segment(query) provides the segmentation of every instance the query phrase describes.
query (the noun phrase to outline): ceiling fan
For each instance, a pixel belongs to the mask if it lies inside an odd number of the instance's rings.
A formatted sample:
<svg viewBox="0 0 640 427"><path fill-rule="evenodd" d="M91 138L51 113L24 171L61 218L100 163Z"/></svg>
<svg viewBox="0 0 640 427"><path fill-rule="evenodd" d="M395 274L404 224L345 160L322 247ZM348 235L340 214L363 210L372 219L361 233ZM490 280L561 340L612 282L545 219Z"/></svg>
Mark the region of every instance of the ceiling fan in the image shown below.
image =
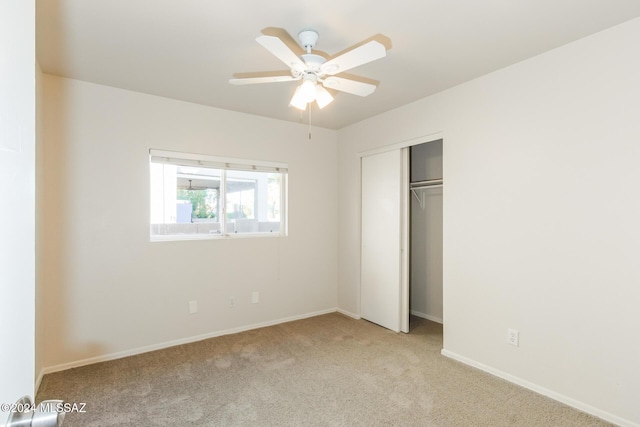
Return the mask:
<svg viewBox="0 0 640 427"><path fill-rule="evenodd" d="M299 56L294 53L281 38L269 35L261 35L256 38L257 42L288 66L291 70L276 74L270 73L249 77L238 77L228 80L232 84L239 85L280 82L303 81L296 89L289 105L305 111L307 104L315 101L321 109L333 101L333 97L326 88L361 96L368 96L376 90L376 84L354 80L338 74L348 70L381 58L386 55L386 47L374 39L329 60L320 55L312 53L318 39L318 32L311 30L306 30L299 33L298 37L301 45L307 52Z"/></svg>

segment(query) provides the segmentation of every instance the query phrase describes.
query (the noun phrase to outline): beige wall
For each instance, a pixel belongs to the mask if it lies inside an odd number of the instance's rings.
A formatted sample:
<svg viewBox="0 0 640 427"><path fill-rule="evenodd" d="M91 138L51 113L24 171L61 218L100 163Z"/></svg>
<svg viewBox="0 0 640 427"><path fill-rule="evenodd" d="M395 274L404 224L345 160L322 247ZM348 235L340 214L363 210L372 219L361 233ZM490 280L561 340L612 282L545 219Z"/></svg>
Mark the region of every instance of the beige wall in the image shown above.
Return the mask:
<svg viewBox="0 0 640 427"><path fill-rule="evenodd" d="M38 349L42 356L42 369L49 370L148 349L201 336L335 309L337 278L337 137L335 131L314 129L312 142L308 140L307 127L88 83L44 75L44 95L44 283L38 296L44 303L40 313ZM148 148L289 163L289 236L176 242L149 242ZM198 300L199 313L188 315L188 301ZM260 303L251 305L251 292L260 291ZM227 302L231 295L237 300L233 308Z"/></svg>
<svg viewBox="0 0 640 427"><path fill-rule="evenodd" d="M635 20L339 131L339 274L338 305L342 309L359 315L359 152L441 132L444 140L444 353L623 425L640 425L637 397L640 393L640 346L636 337L640 336L640 270L637 258L640 239L640 204L638 196L640 149L640 57L636 41L640 40L640 20ZM507 327L520 330L520 347L506 344Z"/></svg>

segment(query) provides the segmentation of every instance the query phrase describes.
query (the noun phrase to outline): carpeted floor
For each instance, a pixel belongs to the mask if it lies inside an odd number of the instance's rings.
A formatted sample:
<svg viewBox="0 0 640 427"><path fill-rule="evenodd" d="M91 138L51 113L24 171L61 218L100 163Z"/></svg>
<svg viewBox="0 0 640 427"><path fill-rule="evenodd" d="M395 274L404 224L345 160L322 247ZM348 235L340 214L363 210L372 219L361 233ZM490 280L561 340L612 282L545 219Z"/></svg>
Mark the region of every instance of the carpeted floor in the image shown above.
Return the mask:
<svg viewBox="0 0 640 427"><path fill-rule="evenodd" d="M442 325L413 317L411 334L397 334L363 320L354 320L336 313L202 341L48 375L43 379L36 401L59 398L71 403L86 402L85 413L68 413L64 427L131 426L143 427L160 426L455 426L605 426L609 424L557 402L441 356L442 340Z"/></svg>

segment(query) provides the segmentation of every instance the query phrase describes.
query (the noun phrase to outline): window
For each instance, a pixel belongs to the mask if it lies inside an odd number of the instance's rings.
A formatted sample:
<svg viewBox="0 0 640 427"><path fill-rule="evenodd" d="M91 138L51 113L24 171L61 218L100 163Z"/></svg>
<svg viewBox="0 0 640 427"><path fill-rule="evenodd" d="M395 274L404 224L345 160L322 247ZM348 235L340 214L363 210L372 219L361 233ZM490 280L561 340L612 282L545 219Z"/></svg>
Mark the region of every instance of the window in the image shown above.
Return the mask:
<svg viewBox="0 0 640 427"><path fill-rule="evenodd" d="M287 164L220 158L210 156L155 150L151 149L150 154L150 240L179 240L244 235L286 235L286 208Z"/></svg>

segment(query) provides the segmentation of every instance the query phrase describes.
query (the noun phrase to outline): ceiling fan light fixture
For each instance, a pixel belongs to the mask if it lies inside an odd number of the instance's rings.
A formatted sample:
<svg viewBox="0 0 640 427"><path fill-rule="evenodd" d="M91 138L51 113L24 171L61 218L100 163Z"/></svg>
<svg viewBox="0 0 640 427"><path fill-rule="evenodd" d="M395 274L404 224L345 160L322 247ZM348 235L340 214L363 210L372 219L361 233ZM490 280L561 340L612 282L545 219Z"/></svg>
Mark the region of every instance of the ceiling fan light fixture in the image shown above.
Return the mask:
<svg viewBox="0 0 640 427"><path fill-rule="evenodd" d="M316 82L310 79L305 79L300 87L300 95L307 103L312 102L316 99L317 91L316 86L317 88Z"/></svg>
<svg viewBox="0 0 640 427"><path fill-rule="evenodd" d="M320 109L324 108L327 105L332 102L334 98L333 97L323 86L317 84L316 89L316 97L315 99Z"/></svg>
<svg viewBox="0 0 640 427"><path fill-rule="evenodd" d="M301 87L303 86L298 86L296 89L292 98L289 105L294 107L300 110L304 111L308 102L303 97L300 93L301 91Z"/></svg>

